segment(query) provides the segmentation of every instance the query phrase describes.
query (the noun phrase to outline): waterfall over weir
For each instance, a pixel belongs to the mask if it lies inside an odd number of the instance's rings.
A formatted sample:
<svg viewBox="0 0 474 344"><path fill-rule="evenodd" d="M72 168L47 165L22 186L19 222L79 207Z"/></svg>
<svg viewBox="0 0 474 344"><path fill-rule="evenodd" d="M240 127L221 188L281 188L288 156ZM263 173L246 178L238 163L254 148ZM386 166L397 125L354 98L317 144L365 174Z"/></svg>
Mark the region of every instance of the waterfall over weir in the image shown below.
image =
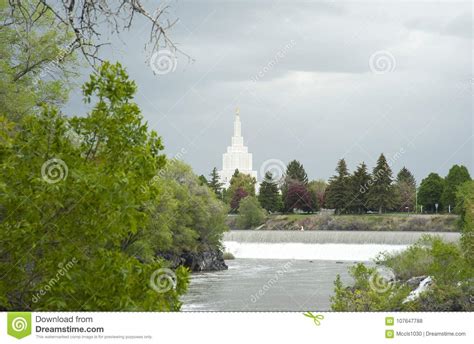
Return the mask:
<svg viewBox="0 0 474 344"><path fill-rule="evenodd" d="M224 234L224 244L225 250L231 253L237 258L282 259L303 259L326 260L357 261L367 261L372 259L381 252L391 252L403 250L420 239L424 234L439 235L444 241L453 242L459 240L460 234L444 232L435 233L425 232L389 232L355 231L269 231L247 230L233 230Z"/></svg>

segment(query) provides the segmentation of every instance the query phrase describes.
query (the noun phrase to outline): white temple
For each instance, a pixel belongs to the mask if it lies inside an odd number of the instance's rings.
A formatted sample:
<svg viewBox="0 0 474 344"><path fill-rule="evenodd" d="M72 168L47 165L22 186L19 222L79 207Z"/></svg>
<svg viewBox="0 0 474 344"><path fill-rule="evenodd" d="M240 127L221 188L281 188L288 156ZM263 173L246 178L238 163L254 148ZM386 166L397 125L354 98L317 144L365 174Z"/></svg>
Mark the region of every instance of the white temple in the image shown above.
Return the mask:
<svg viewBox="0 0 474 344"><path fill-rule="evenodd" d="M243 138L241 134L241 128L240 113L237 108L234 121L234 131L232 139L231 146L227 147L227 152L223 154L223 167L221 171L219 171L221 182L225 188L228 188L230 184L230 180L236 169L238 169L240 173L251 175L257 179L257 172L252 170L252 154L248 152L248 147L244 146L243 142Z"/></svg>

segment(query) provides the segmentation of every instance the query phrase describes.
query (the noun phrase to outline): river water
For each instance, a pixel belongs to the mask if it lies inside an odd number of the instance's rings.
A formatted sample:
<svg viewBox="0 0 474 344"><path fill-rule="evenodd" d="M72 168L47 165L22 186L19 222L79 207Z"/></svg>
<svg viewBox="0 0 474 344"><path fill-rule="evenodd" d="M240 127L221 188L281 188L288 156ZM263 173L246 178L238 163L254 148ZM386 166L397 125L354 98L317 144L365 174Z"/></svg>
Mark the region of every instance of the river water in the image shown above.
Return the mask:
<svg viewBox="0 0 474 344"><path fill-rule="evenodd" d="M267 259L252 259L238 258L226 262L229 267L228 271L223 271L193 274L189 291L183 299L182 311L288 311L327 310L331 307L329 298L333 290L333 282L337 274L341 274L343 281L347 282L351 281L346 270L353 263L349 262L322 261Z"/></svg>
<svg viewBox="0 0 474 344"><path fill-rule="evenodd" d="M339 274L345 284L352 282L347 269L359 261L373 265L373 259L381 252L394 252L402 250L418 240L425 233L411 232L313 232L257 231L231 231L224 236L225 250L232 253L237 259L225 261L230 269L223 271L192 274L188 292L182 299L182 311L285 311L330 310L330 298L333 294L335 277ZM455 241L459 239L459 233L430 233L440 235L445 241Z"/></svg>

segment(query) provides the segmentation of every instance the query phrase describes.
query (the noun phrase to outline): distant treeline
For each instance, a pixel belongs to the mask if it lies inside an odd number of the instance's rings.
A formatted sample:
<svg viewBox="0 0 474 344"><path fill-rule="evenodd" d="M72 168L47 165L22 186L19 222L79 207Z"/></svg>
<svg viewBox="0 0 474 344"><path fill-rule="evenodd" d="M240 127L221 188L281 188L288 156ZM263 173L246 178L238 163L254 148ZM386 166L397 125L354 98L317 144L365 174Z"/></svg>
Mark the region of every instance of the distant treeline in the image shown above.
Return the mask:
<svg viewBox="0 0 474 344"><path fill-rule="evenodd" d="M270 171L266 173L260 185L259 193L256 197L260 207L270 213L279 212L289 213L294 212L303 212L308 213L317 212L320 208L334 209L337 214L360 214L370 212L421 212L425 213L446 212L456 212L456 191L464 183L471 180L470 174L465 166L454 165L449 171L448 175L444 178L435 173L430 173L418 187L413 174L405 166L398 172L395 178L388 162L382 153L370 174L365 163L361 163L351 174L344 159L339 160L336 169L336 174L330 178L328 182L321 180L315 180L309 181L305 169L299 161L293 160L287 166L283 178L276 180ZM206 183L214 192L230 206L231 212L237 213L242 200L248 197L255 197L255 191L256 179L236 170L230 182L229 188L225 189L219 181L219 177L216 167L211 172L209 182L204 176L200 177L202 183Z"/></svg>

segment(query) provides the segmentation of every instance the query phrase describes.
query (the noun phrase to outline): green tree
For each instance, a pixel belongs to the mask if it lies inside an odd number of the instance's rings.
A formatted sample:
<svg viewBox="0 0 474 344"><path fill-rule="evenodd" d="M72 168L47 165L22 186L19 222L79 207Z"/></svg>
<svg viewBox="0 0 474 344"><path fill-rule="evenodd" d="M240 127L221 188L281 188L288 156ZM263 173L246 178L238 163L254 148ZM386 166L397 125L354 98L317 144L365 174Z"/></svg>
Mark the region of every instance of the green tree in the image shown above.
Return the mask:
<svg viewBox="0 0 474 344"><path fill-rule="evenodd" d="M386 311L396 311L401 309L403 300L408 296L410 289L406 286L397 284L387 280L387 276L381 275L375 267L367 267L362 262L349 268L349 272L354 280L354 285L350 287L344 286L339 274L334 283L334 296L331 297L331 307L332 311L352 311L363 312Z"/></svg>
<svg viewBox="0 0 474 344"><path fill-rule="evenodd" d="M338 163L336 170L337 174L330 178L328 186L326 193L326 203L328 207L335 209L337 213L341 213L346 211L346 207L350 204L350 195L351 189L349 173L347 167L345 160L341 159Z"/></svg>
<svg viewBox="0 0 474 344"><path fill-rule="evenodd" d="M217 196L221 198L222 196L222 188L224 184L220 182L220 177L219 175L216 167L214 167L210 175L210 180L208 184L209 186L214 192Z"/></svg>
<svg viewBox="0 0 474 344"><path fill-rule="evenodd" d="M420 185L418 193L418 203L424 206L425 210L429 212L435 212L436 209L435 204L438 204L438 210L441 210L443 206L441 202L441 198L443 193L444 187L444 179L435 173L431 173L424 179L423 179Z"/></svg>
<svg viewBox="0 0 474 344"><path fill-rule="evenodd" d="M188 252L196 253L211 250L219 250L223 232L227 230L225 222L228 210L224 203L220 201L212 190L206 185L201 184L199 179L193 172L191 167L177 160L171 160L158 178L153 179L153 184L162 191L160 196L156 201L152 210L152 218L148 226L144 227L135 235L129 237L127 249L134 254L141 257L153 257L157 252L162 256L180 256Z"/></svg>
<svg viewBox="0 0 474 344"><path fill-rule="evenodd" d="M298 161L297 160L293 160L288 164L285 175L285 179L289 181L298 181L303 183L306 184L308 183L308 177L303 165Z"/></svg>
<svg viewBox="0 0 474 344"><path fill-rule="evenodd" d="M372 182L369 189L367 198L369 206L373 209L377 209L380 214L384 211L392 209L396 204L394 187L392 184L392 172L386 160L385 156L381 154L377 161L377 163L373 170L372 177Z"/></svg>
<svg viewBox="0 0 474 344"><path fill-rule="evenodd" d="M325 180L320 179L318 180L313 180L309 182L308 187L311 193L315 195L317 202L317 208L321 208L325 206L326 195L326 191L328 186Z"/></svg>
<svg viewBox="0 0 474 344"><path fill-rule="evenodd" d="M200 175L199 178L200 185L208 185L208 182L205 176L204 175Z"/></svg>
<svg viewBox="0 0 474 344"><path fill-rule="evenodd" d="M75 76L73 68L77 61L71 45L73 41L73 34L65 28L64 24L52 25L55 19L52 13L47 12L40 15L41 9L45 9L44 5L39 3L35 6L25 6L23 11L12 11L9 2L5 0L0 0L0 22L2 23L0 31L0 54L1 58L0 67L0 116L4 116L17 123L26 115L41 112L41 105L46 104L60 106L67 101L71 83L71 77Z"/></svg>
<svg viewBox="0 0 474 344"><path fill-rule="evenodd" d="M236 192L239 188L243 190L248 194L246 195L255 196L255 191L256 179L248 174L240 173L237 169L230 181L230 185L225 194L225 199L226 203L230 205L231 202L234 198Z"/></svg>
<svg viewBox="0 0 474 344"><path fill-rule="evenodd" d="M7 143L2 145L1 161L0 198L2 209L0 228L0 310L96 310L128 310L132 311L157 310L180 310L179 298L186 290L188 282L186 269L180 268L173 272L176 276L176 284L166 292L156 293L149 281L166 266L166 262L153 259L145 261L123 249L123 244L130 236L149 225L156 200L162 196L163 189L151 182L166 162L160 137L143 123L139 107L132 101L137 88L120 65L105 62L82 88L86 104L95 103L87 116L68 118L61 116L55 108L46 107L40 115L24 115L21 120L22 131L8 131L9 126L1 126L2 137L8 137ZM58 268L73 260L77 262L49 292L34 302L36 294L58 273ZM106 280L109 288L96 288Z"/></svg>
<svg viewBox="0 0 474 344"><path fill-rule="evenodd" d="M403 211L407 210L412 212L415 208L416 194L416 182L415 178L411 172L404 166L397 175L395 186L396 198L398 202L397 206L398 210Z"/></svg>
<svg viewBox="0 0 474 344"><path fill-rule="evenodd" d="M259 225L263 223L265 219L266 214L264 209L260 205L256 197L252 196L245 197L240 203L239 210L239 215L237 221L238 226L245 229L254 227Z"/></svg>
<svg viewBox="0 0 474 344"><path fill-rule="evenodd" d="M272 172L266 172L264 179L260 185L258 199L262 207L269 212L276 212L282 210L282 200L279 191L277 183L273 179Z"/></svg>
<svg viewBox="0 0 474 344"><path fill-rule="evenodd" d="M428 236L401 252L382 254L376 261L377 265L386 267L379 270L384 274L379 273L377 269L360 263L350 269L350 273L354 279L354 284L350 286L344 286L339 276L335 282L335 294L331 299L332 303L331 308L335 311L472 311L474 307L470 299L472 294L472 283L468 282L474 278L474 270L472 266L458 244L444 242L441 238ZM407 282L410 278L418 276L430 276L433 283L422 293L412 300L406 300L412 288Z"/></svg>
<svg viewBox="0 0 474 344"><path fill-rule="evenodd" d="M352 211L360 214L366 211L367 205L367 201L368 187L371 180L371 177L367 170L365 163L361 163L353 174L350 178L350 183L351 191L350 200L352 200L348 207Z"/></svg>
<svg viewBox="0 0 474 344"><path fill-rule="evenodd" d="M307 211L312 213L316 212L320 209L320 205L319 200L317 189L316 189L314 184L308 183L308 185L306 187L310 196L310 199L311 201L309 209L307 209Z"/></svg>
<svg viewBox="0 0 474 344"><path fill-rule="evenodd" d="M460 216L460 225L462 233L461 243L463 247L464 253L471 267L474 266L474 181L467 181L458 188L456 200L456 211Z"/></svg>
<svg viewBox="0 0 474 344"><path fill-rule="evenodd" d="M449 207L449 205L451 209L454 209L456 205L456 196L457 188L464 183L471 180L470 174L465 166L459 165L453 165L449 171L448 175L445 178L445 186L441 198L441 202L445 207Z"/></svg>

